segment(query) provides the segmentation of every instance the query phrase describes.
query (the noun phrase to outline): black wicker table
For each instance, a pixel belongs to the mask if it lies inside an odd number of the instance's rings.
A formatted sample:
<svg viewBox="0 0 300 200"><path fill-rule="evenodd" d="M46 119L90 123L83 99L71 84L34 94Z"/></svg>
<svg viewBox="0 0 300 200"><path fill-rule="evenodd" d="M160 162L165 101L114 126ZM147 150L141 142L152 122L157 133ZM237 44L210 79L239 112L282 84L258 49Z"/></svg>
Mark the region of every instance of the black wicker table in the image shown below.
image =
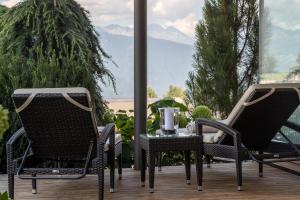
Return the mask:
<svg viewBox="0 0 300 200"><path fill-rule="evenodd" d="M176 133L178 134L171 135L155 134L157 135L141 134L140 136L141 150L142 156L141 179L141 183L143 188L145 186L146 164L147 160L146 156L148 153L149 163L149 183L150 193L154 193L154 182L155 166L155 162L156 154L161 152L176 151L180 151L184 152L185 161L186 181L187 184L190 184L190 155L191 151L195 151L196 169L197 177L198 191L202 190L202 137L195 134L191 135L186 134L182 133Z"/></svg>

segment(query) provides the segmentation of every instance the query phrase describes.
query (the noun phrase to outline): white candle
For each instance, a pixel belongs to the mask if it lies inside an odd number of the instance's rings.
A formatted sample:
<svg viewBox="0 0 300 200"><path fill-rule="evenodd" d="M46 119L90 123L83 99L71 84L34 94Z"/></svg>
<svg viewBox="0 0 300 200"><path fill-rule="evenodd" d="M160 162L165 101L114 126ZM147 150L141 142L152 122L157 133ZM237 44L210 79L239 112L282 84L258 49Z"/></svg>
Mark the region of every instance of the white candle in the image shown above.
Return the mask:
<svg viewBox="0 0 300 200"><path fill-rule="evenodd" d="M165 108L165 114L164 112L165 118L165 130L174 130L174 109L172 108Z"/></svg>

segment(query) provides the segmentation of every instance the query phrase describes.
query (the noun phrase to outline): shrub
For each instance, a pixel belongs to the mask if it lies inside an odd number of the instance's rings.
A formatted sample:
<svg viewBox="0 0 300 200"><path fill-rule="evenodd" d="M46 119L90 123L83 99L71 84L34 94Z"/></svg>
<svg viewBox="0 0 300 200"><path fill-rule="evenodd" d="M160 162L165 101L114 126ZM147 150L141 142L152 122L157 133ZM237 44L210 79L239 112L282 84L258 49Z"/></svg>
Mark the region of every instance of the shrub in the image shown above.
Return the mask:
<svg viewBox="0 0 300 200"><path fill-rule="evenodd" d="M204 105L199 105L201 106L198 106L193 110L192 115L191 115L193 119L199 118L203 118L212 119L213 117L212 110L208 108L208 107Z"/></svg>
<svg viewBox="0 0 300 200"><path fill-rule="evenodd" d="M3 192L5 193L0 193L0 200L10 200L10 198L8 196L7 192Z"/></svg>
<svg viewBox="0 0 300 200"><path fill-rule="evenodd" d="M3 135L8 128L9 128L8 117L8 111L5 109L0 105L0 140L2 139Z"/></svg>
<svg viewBox="0 0 300 200"><path fill-rule="evenodd" d="M115 123L118 130L121 134L123 143L128 144L130 144L132 141L133 143L134 135L134 119L133 115L128 115L126 111L122 110L120 110L115 114L114 119L114 123Z"/></svg>
<svg viewBox="0 0 300 200"><path fill-rule="evenodd" d="M190 121L190 120L185 114L181 113L179 115L179 128L185 128Z"/></svg>

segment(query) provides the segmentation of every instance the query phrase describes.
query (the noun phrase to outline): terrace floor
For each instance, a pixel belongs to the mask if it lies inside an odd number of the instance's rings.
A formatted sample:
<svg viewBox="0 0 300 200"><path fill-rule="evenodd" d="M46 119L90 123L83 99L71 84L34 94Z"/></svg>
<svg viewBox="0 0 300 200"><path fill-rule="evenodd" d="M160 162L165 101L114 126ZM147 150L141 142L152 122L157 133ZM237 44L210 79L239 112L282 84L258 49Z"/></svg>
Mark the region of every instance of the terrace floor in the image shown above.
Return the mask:
<svg viewBox="0 0 300 200"><path fill-rule="evenodd" d="M145 188L140 187L140 173L131 169L124 169L123 174L123 181L116 180L116 186L115 193L109 193L108 180L110 179L106 173L106 188L105 199L128 200L155 200L159 199L176 200L188 199L214 200L220 199L225 200L251 199L260 200L272 198L272 200L290 200L300 199L300 177L265 165L265 172L263 178L259 178L257 171L258 168L256 163L248 162L243 164L244 191L236 192L235 179L235 165L231 163L223 164L215 164L209 169L204 167L204 191L196 191L195 174L195 167L192 165L192 181L191 185L185 185L185 178L184 169L182 166L174 167L163 167L163 172L156 172L155 183L155 193L149 194L147 181ZM97 181L96 176L90 176L77 181L53 181L43 180L38 182L38 195L31 195L31 182L16 179L16 200L63 200L72 199L76 200L83 199L97 199ZM7 175L0 175L0 191L7 190ZM293 169L300 169L300 165L295 165Z"/></svg>

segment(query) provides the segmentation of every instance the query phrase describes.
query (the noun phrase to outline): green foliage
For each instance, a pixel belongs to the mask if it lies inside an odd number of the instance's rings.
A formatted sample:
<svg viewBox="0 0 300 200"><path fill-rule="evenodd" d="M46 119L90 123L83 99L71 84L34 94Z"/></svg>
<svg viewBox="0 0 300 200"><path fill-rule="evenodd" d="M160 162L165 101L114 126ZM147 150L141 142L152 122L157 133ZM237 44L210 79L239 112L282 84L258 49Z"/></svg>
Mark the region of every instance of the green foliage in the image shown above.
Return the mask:
<svg viewBox="0 0 300 200"><path fill-rule="evenodd" d="M109 62L110 58L101 46L97 34L88 17L89 13L74 0L57 0L55 5L53 0L40 1L42 0L25 0L6 11L2 6L0 9L0 103L9 110L10 133L16 130L20 125L17 116L15 112L13 103L10 97L14 90L18 88L59 87L85 87L90 91L98 122L102 121L106 106L101 94L102 90L98 83L115 85L113 76L104 65L106 59ZM5 162L1 162L0 169L5 169ZM1 156L5 156L4 152L0 152Z"/></svg>
<svg viewBox="0 0 300 200"><path fill-rule="evenodd" d="M0 17L8 11L8 8L2 5L0 5Z"/></svg>
<svg viewBox="0 0 300 200"><path fill-rule="evenodd" d="M134 119L133 115L128 115L126 111L122 110L120 110L115 114L114 119L114 123L115 123L118 130L121 134L123 143L128 144L132 142L133 142L134 136Z"/></svg>
<svg viewBox="0 0 300 200"><path fill-rule="evenodd" d="M193 56L194 64L194 70L190 72L186 83L187 87L187 99L194 107L198 105L208 105L212 110L220 113L222 118L228 115L244 91L252 84L258 82L258 37L259 33L258 24L258 5L257 1L250 0L240 1L216 0L206 0L203 9L203 20L200 20L195 29L196 33L195 52Z"/></svg>
<svg viewBox="0 0 300 200"><path fill-rule="evenodd" d="M154 90L153 88L149 87L147 89L147 97L150 98L157 98L158 96Z"/></svg>
<svg viewBox="0 0 300 200"><path fill-rule="evenodd" d="M9 196L8 198L8 193L6 192L2 193L0 193L0 200L10 200Z"/></svg>
<svg viewBox="0 0 300 200"><path fill-rule="evenodd" d="M203 118L212 119L213 117L212 110L210 110L207 106L201 105L202 106L198 106L193 110L192 115L191 115L194 120L197 118Z"/></svg>
<svg viewBox="0 0 300 200"><path fill-rule="evenodd" d="M159 125L160 117L159 108L172 107L179 108L180 112L187 112L188 110L188 109L185 105L175 101L174 99L163 99L158 101L157 101L149 105L148 107L151 111L149 118L153 118L153 120L151 124L148 129L148 130L150 133L154 133L158 128L159 130ZM184 123L186 122L181 122Z"/></svg>
<svg viewBox="0 0 300 200"><path fill-rule="evenodd" d="M170 84L169 89L166 94L165 97L169 98L173 98L178 97L183 99L185 97L185 93L183 89L179 87L171 85Z"/></svg>
<svg viewBox="0 0 300 200"><path fill-rule="evenodd" d="M190 121L191 121L184 113L180 113L179 116L179 128L185 128Z"/></svg>
<svg viewBox="0 0 300 200"><path fill-rule="evenodd" d="M5 109L0 105L0 141L3 137L3 135L8 128L9 128L8 117L8 111Z"/></svg>
<svg viewBox="0 0 300 200"><path fill-rule="evenodd" d="M114 119L115 117L114 110L111 109L107 109L103 116L103 124L113 123L115 122Z"/></svg>

